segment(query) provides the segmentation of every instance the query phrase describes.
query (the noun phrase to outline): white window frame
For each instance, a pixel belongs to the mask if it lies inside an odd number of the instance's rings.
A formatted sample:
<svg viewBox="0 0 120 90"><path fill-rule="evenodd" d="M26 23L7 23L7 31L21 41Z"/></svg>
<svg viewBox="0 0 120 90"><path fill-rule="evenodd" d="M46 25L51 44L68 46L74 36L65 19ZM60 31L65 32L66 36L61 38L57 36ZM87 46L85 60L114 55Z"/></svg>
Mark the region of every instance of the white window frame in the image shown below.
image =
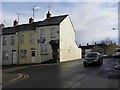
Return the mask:
<svg viewBox="0 0 120 90"><path fill-rule="evenodd" d="M19 39L21 44L24 43L24 35L20 35L20 38Z"/></svg>
<svg viewBox="0 0 120 90"><path fill-rule="evenodd" d="M30 43L34 43L35 41L35 35L32 33L30 33Z"/></svg>
<svg viewBox="0 0 120 90"><path fill-rule="evenodd" d="M27 50L20 50L21 52L21 58L27 58Z"/></svg>
<svg viewBox="0 0 120 90"><path fill-rule="evenodd" d="M51 38L55 38L56 36L56 31L55 33L56 29L55 31L56 28L55 27L51 27L50 29L51 33Z"/></svg>
<svg viewBox="0 0 120 90"><path fill-rule="evenodd" d="M45 30L46 29L42 28L40 30L40 38L43 37L45 37Z"/></svg>
<svg viewBox="0 0 120 90"><path fill-rule="evenodd" d="M6 45L7 41L6 37L3 36L3 45Z"/></svg>
<svg viewBox="0 0 120 90"><path fill-rule="evenodd" d="M15 45L15 36L11 36L11 45Z"/></svg>

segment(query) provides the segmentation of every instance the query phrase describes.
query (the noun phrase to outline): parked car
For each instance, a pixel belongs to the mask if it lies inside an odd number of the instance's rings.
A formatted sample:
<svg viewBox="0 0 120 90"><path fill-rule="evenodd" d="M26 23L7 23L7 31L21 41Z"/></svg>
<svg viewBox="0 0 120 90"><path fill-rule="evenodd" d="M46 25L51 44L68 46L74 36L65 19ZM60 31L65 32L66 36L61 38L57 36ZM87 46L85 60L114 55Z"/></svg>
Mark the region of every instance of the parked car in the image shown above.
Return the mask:
<svg viewBox="0 0 120 90"><path fill-rule="evenodd" d="M109 57L105 54L101 56L104 58L106 58Z"/></svg>
<svg viewBox="0 0 120 90"><path fill-rule="evenodd" d="M120 57L120 48L117 48L115 52L114 58L115 57Z"/></svg>
<svg viewBox="0 0 120 90"><path fill-rule="evenodd" d="M88 66L90 64L101 65L103 63L103 59L101 54L97 52L91 52L87 54L83 62L84 67Z"/></svg>

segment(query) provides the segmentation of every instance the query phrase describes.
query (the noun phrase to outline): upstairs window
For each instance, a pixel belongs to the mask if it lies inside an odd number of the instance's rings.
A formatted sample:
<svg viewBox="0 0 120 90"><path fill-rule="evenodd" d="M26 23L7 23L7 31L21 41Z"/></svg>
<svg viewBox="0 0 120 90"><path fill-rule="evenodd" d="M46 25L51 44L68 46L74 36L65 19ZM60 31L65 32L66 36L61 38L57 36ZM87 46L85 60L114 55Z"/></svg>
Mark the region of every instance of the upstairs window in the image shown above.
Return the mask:
<svg viewBox="0 0 120 90"><path fill-rule="evenodd" d="M41 28L40 31L40 43L45 43L45 33L44 28Z"/></svg>
<svg viewBox="0 0 120 90"><path fill-rule="evenodd" d="M56 34L55 31L55 27L52 27L51 30L51 38L55 38Z"/></svg>
<svg viewBox="0 0 120 90"><path fill-rule="evenodd" d="M35 37L33 33L31 33L30 36L30 43L34 43L35 39L34 41Z"/></svg>
<svg viewBox="0 0 120 90"><path fill-rule="evenodd" d="M20 35L20 38L19 39L21 44L24 43L24 35Z"/></svg>
<svg viewBox="0 0 120 90"><path fill-rule="evenodd" d="M3 37L3 45L6 45L7 42L6 37Z"/></svg>
<svg viewBox="0 0 120 90"><path fill-rule="evenodd" d="M40 31L40 38L43 37L45 37L44 28L41 28Z"/></svg>
<svg viewBox="0 0 120 90"><path fill-rule="evenodd" d="M11 45L15 45L15 36L11 36Z"/></svg>

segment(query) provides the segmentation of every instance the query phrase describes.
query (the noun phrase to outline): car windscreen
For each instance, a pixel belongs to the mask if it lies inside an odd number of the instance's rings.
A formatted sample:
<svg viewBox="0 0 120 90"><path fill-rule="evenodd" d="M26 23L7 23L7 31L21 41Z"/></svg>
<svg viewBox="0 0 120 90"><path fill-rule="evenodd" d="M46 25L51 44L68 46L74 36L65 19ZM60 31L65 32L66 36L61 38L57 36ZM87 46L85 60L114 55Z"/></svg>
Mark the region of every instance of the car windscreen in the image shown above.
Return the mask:
<svg viewBox="0 0 120 90"><path fill-rule="evenodd" d="M85 57L98 57L98 55L96 54L89 54Z"/></svg>

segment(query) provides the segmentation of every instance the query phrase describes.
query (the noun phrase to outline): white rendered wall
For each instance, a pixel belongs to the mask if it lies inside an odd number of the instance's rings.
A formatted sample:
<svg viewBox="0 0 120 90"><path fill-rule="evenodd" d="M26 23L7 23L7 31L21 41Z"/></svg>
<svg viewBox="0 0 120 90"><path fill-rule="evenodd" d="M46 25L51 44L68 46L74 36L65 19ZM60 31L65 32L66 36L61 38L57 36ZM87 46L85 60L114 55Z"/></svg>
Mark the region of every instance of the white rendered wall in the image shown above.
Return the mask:
<svg viewBox="0 0 120 90"><path fill-rule="evenodd" d="M72 24L68 15L62 22L60 25L60 62L68 61L77 59L81 59L81 52L82 54L80 47L79 49L75 41L75 32Z"/></svg>

